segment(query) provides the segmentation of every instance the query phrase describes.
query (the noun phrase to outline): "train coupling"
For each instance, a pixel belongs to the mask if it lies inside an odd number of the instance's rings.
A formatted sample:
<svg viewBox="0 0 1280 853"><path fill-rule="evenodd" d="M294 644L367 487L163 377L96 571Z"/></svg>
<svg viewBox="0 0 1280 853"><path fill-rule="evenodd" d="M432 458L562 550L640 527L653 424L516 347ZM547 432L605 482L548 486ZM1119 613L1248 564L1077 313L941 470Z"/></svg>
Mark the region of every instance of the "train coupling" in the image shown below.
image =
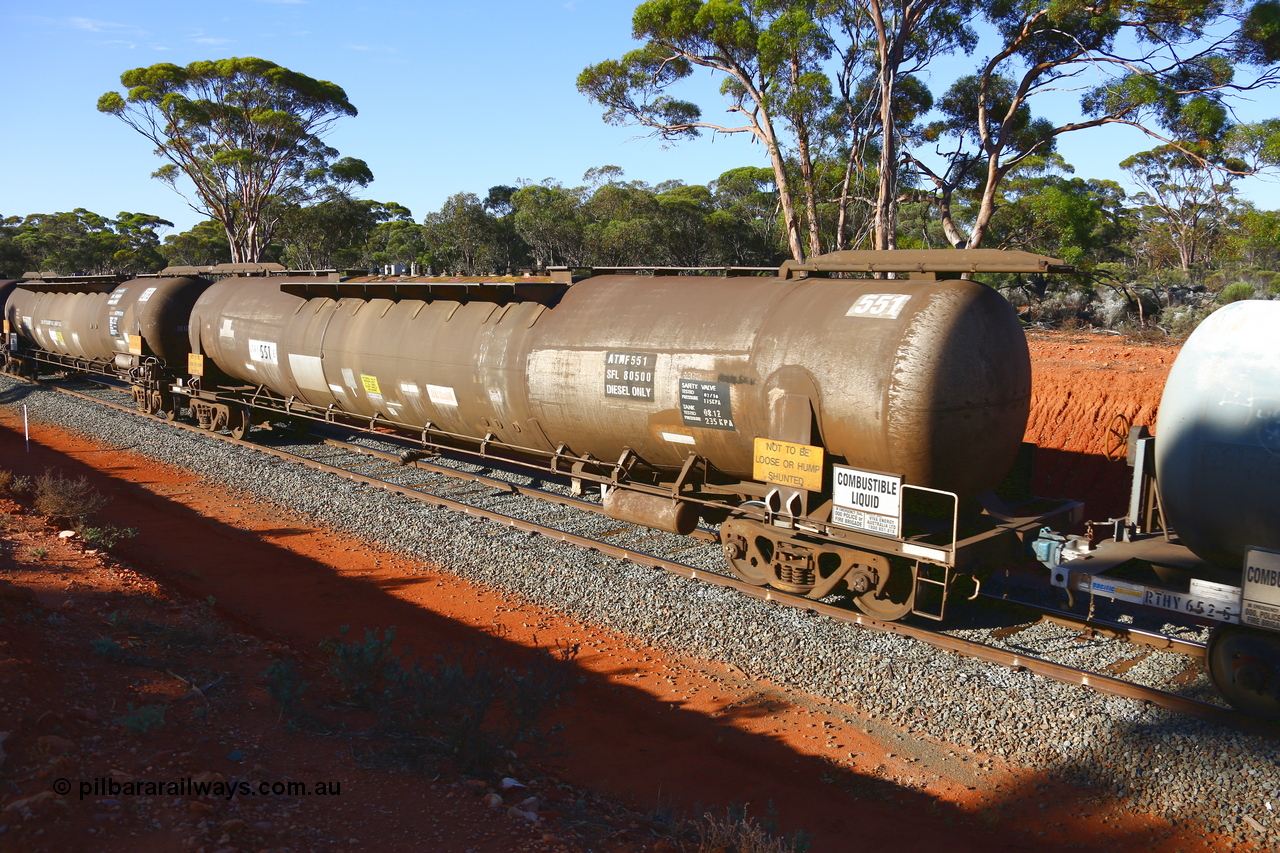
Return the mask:
<svg viewBox="0 0 1280 853"><path fill-rule="evenodd" d="M1090 541L1086 536L1061 534L1048 527L1043 527L1037 537L1029 542L1030 555L1052 571L1066 562L1087 556L1093 550Z"/></svg>

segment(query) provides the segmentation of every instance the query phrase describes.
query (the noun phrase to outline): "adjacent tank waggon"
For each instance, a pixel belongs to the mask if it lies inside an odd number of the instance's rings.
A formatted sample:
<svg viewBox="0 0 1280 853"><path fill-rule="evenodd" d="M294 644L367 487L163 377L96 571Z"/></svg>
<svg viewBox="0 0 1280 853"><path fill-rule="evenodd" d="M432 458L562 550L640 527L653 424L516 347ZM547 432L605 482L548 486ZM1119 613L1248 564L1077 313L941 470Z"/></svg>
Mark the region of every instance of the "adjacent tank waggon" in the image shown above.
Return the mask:
<svg viewBox="0 0 1280 853"><path fill-rule="evenodd" d="M188 348L188 329L192 306L209 281L192 275L157 275L125 280L120 277L32 277L12 285L4 302L4 319L10 368L31 373L42 363L69 370L114 376L130 383L140 409L149 413L171 413L173 404L167 389L173 377L185 372Z"/></svg>
<svg viewBox="0 0 1280 853"><path fill-rule="evenodd" d="M1129 507L1125 517L1108 520L1112 536L1094 548L1077 537L1056 543L1048 536L1036 543L1051 552L1052 582L1068 591L1169 610L1217 623L1208 648L1209 666L1214 682L1234 706L1260 717L1280 720L1280 302L1245 300L1222 307L1202 322L1182 347L1165 383L1154 436L1146 426L1117 422L1115 455L1123 454L1134 471Z"/></svg>

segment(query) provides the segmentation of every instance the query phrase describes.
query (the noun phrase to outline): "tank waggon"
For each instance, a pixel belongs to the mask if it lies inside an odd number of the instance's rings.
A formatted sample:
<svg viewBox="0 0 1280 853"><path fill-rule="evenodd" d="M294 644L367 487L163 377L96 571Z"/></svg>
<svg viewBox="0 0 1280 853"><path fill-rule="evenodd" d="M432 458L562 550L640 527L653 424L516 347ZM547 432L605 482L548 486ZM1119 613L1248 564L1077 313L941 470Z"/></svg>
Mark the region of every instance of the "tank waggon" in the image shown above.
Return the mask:
<svg viewBox="0 0 1280 853"><path fill-rule="evenodd" d="M1030 370L1027 348L1016 313L997 293L957 274L982 270L1047 272L1062 267L1055 260L1016 252L839 253L782 268L777 275L599 275L472 279L227 278L207 289L193 309L190 346L199 372L184 389L200 424L244 434L255 407L356 425L401 429L424 442L532 462L602 487L605 510L619 519L689 534L700 517L721 522L720 535L731 566L744 579L820 598L846 583L863 609L889 619L915 612L941 617L945 590L992 553L1016 554L1037 525L1078 505L1060 502L1045 512L1019 514L989 493L1003 481L1020 450L1029 406ZM934 596L927 608L916 595L921 585ZM898 279L867 277L892 270Z"/></svg>
<svg viewBox="0 0 1280 853"><path fill-rule="evenodd" d="M1241 566L1247 547L1257 547L1280 551L1280 302L1248 300L1230 304L1211 314L1195 331L1181 349L1165 385L1156 426L1155 469L1163 514L1184 545L1205 561L1224 566Z"/></svg>
<svg viewBox="0 0 1280 853"><path fill-rule="evenodd" d="M6 303L9 295L22 281L19 279L0 279L0 314L3 314L3 307Z"/></svg>
<svg viewBox="0 0 1280 853"><path fill-rule="evenodd" d="M571 286L552 309L544 303L400 299L302 296L295 280L226 279L210 288L194 309L192 345L231 377L325 409L331 406L356 417L423 427L550 452L563 445L577 454L612 461L628 448L651 464L675 470L695 451L726 475L752 477L755 435L816 444L854 466L901 473L908 482L970 494L998 486L1020 446L1029 407L1031 364L1016 313L999 294L975 282L904 282L708 277L597 276ZM891 306L878 316L860 309L878 299Z"/></svg>
<svg viewBox="0 0 1280 853"><path fill-rule="evenodd" d="M8 359L14 369L36 370L39 362L65 369L111 375L130 382L139 408L149 413L171 412L172 402L166 389L173 376L186 371L188 328L191 309L209 281L188 275L167 276L163 274L121 281L121 277L69 277L47 276L25 280L13 288L4 301L5 325L10 335Z"/></svg>
<svg viewBox="0 0 1280 853"><path fill-rule="evenodd" d="M1161 398L1154 437L1146 427L1116 420L1114 456L1124 455L1134 472L1127 516L1110 520L1113 535L1095 548L1063 537L1052 561L1053 582L1073 595L1081 592L1179 612L1216 623L1207 651L1214 682L1233 705L1256 716L1280 721L1280 302L1245 300L1228 305L1211 314L1186 341L1172 367Z"/></svg>

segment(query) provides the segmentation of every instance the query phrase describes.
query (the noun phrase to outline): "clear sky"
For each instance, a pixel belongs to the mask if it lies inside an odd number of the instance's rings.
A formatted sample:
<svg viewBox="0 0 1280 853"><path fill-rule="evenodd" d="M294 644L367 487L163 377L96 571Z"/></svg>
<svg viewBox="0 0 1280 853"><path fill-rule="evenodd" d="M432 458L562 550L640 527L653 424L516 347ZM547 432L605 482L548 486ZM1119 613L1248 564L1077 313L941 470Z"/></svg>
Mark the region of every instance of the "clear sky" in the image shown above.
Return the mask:
<svg viewBox="0 0 1280 853"><path fill-rule="evenodd" d="M708 137L671 146L643 137L640 129L604 125L600 109L576 92L574 80L583 67L631 50L630 17L637 0L385 0L367 4L329 0L224 0L214 3L179 0L0 0L0 32L5 33L6 69L0 91L0 216L52 213L82 207L110 217L122 211L154 213L185 229L200 219L171 188L149 177L160 164L146 140L118 119L95 111L98 96L118 87L121 71L160 62L180 63L234 56L257 56L344 87L360 116L341 120L327 141L343 154L366 160L376 177L364 196L408 206L418 220L459 190L484 196L490 186L551 178L575 186L589 167L620 165L630 180L706 183L732 167L768 164L761 149L741 137ZM1080 133L1061 148L1080 176L1120 179L1119 159L1150 146L1137 132ZM1280 184L1252 179L1240 185L1244 195L1265 209L1280 208ZM700 102L708 119L717 118L720 101L708 77ZM939 93L949 80L932 80Z"/></svg>

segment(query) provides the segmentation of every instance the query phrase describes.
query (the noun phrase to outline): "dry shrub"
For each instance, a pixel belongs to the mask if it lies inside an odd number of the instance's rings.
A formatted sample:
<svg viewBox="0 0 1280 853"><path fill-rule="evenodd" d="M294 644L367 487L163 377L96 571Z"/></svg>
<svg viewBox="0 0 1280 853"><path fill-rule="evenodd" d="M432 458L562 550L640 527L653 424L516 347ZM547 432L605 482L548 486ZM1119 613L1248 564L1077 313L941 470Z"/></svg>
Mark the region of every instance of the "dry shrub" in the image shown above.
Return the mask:
<svg viewBox="0 0 1280 853"><path fill-rule="evenodd" d="M58 472L48 470L35 481L34 508L41 514L56 522L65 523L80 521L106 507L107 499L93 488L85 477L71 478L63 476Z"/></svg>
<svg viewBox="0 0 1280 853"><path fill-rule="evenodd" d="M737 853L802 853L809 849L808 835L802 831L793 837L782 836L778 833L775 820L770 815L762 822L748 816L744 807L730 807L726 815L718 816L708 812L695 824L698 837L697 853L719 853L723 851Z"/></svg>

